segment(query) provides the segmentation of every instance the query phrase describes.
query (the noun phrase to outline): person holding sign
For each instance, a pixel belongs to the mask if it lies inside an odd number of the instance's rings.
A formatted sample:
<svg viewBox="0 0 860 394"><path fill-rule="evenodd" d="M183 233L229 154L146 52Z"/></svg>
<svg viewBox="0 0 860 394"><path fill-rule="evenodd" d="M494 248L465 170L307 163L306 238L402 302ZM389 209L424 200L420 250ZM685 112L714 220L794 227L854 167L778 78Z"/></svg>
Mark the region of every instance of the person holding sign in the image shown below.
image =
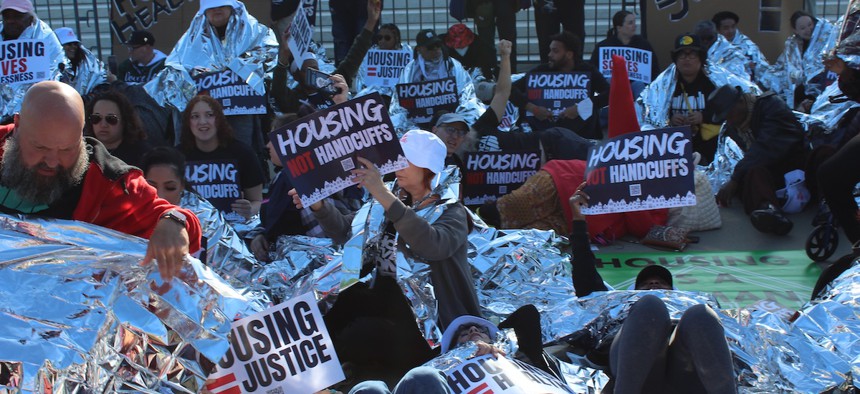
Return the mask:
<svg viewBox="0 0 860 394"><path fill-rule="evenodd" d="M550 45L549 59L547 63L537 66L514 84L510 101L524 112L533 130L538 131L556 126L570 129L584 138L595 139L603 139L594 111L606 105L609 86L605 79L592 64L581 61L581 47L579 39L569 32L564 31L552 37Z"/></svg>
<svg viewBox="0 0 860 394"><path fill-rule="evenodd" d="M200 248L200 223L192 212L177 207L158 197L155 189L147 184L141 171L111 156L99 141L82 135L84 124L84 106L81 97L72 87L58 81L44 81L34 85L25 96L20 113L15 116L14 124L0 127L0 138L3 142L0 170L0 211L10 214L34 214L47 217L80 220L149 239L144 262L158 261L158 269L163 279L168 281L182 269L186 255Z"/></svg>
<svg viewBox="0 0 860 394"><path fill-rule="evenodd" d="M180 138L180 146L188 161L186 177L196 191L223 212L230 219L237 221L249 220L259 213L262 196L263 175L254 153L249 146L234 138L231 128L219 102L208 96L198 95L191 100L182 115L182 128Z"/></svg>
<svg viewBox="0 0 860 394"><path fill-rule="evenodd" d="M394 88L405 66L412 60L413 50L407 43L401 42L401 33L399 27L392 23L387 23L380 26L379 32L376 37L378 42L368 52L360 66L353 87L356 92L356 97L365 95L375 92L379 92L389 105L394 92Z"/></svg>
<svg viewBox="0 0 860 394"><path fill-rule="evenodd" d="M4 97L8 97L10 101L0 100L0 116L3 124L11 122L11 117L19 111L24 94L33 84L46 80L58 80L60 72L58 65L66 60L62 46L51 28L36 16L33 5L30 0L2 0L0 7L0 15L2 15L2 26L0 26L0 52L7 54L2 61L2 72L0 72L0 83L12 89L11 93L4 93Z"/></svg>
<svg viewBox="0 0 860 394"><path fill-rule="evenodd" d="M590 63L599 69L601 73L607 80L611 80L611 55L618 54L626 59L628 66L628 72L634 99L650 81L660 73L657 58L650 43L640 35L636 34L637 26L635 14L629 11L623 10L615 13L612 19L612 27L607 34L607 38L597 43L591 56Z"/></svg>
<svg viewBox="0 0 860 394"><path fill-rule="evenodd" d="M410 130L399 140L409 164L408 168L396 172L396 180L391 191L386 187L375 165L364 158L358 157L361 167L352 171L354 181L371 195L372 200L366 204L378 204L385 210L384 234L366 244L362 263L365 269L375 267L377 276L396 276L396 254L407 253L430 266L430 276L438 302L438 323L443 330L455 317L466 314L480 316L480 311L467 257L467 236L470 226L465 209L458 201L443 201L433 190L432 180L445 169L444 162L447 151L443 142L432 133L421 130ZM322 201L309 206L329 238L340 245L348 240L352 229L351 224L354 215L343 215L332 204ZM432 222L422 216L428 210L442 209L441 215ZM304 207L294 188L289 192L298 208Z"/></svg>
<svg viewBox="0 0 860 394"><path fill-rule="evenodd" d="M599 349L588 349L587 358L592 362L604 365L612 381L607 386L614 386L614 393L673 392L718 393L737 393L732 358L723 327L717 314L707 305L699 304L687 309L676 324L671 321L664 302L657 296L649 294L643 296L631 306L618 331L614 336L600 342L610 344L608 350L603 346ZM572 231L570 237L572 252L572 277L577 297L585 297L596 292L609 291L595 265L596 259L589 243L588 225L581 209L588 204L588 196L583 190L585 183L581 183L568 202L572 215ZM674 290L672 274L662 266L651 265L642 269L635 279L635 290Z"/></svg>
<svg viewBox="0 0 860 394"><path fill-rule="evenodd" d="M415 57L405 67L402 73L389 109L392 121L399 134L416 126L423 129L430 128L433 116L440 111L456 112L463 115L470 124L475 122L483 111L483 106L477 99L472 78L460 63L446 55L442 48L443 42L432 29L420 30L416 37Z"/></svg>

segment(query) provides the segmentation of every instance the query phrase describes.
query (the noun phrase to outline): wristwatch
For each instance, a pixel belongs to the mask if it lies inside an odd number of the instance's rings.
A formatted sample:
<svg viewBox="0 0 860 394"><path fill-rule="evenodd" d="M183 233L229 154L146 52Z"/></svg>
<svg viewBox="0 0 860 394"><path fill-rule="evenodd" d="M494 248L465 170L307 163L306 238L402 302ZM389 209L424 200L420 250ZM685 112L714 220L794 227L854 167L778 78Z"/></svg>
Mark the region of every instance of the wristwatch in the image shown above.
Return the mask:
<svg viewBox="0 0 860 394"><path fill-rule="evenodd" d="M159 219L168 219L173 221L179 224L184 227L186 227L187 219L185 215L175 209L171 209L162 215Z"/></svg>

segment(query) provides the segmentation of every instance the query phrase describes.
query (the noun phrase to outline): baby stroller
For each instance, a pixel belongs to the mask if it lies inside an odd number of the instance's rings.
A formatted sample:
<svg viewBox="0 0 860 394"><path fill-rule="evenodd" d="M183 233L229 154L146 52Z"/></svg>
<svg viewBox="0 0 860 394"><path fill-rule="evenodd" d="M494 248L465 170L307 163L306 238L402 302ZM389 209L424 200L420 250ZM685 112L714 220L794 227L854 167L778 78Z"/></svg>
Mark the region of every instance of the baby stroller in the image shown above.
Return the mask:
<svg viewBox="0 0 860 394"><path fill-rule="evenodd" d="M823 198L819 203L818 213L815 216L812 224L814 228L806 240L805 249L807 256L812 260L818 262L825 261L834 254L837 249L839 242L839 231L837 223Z"/></svg>

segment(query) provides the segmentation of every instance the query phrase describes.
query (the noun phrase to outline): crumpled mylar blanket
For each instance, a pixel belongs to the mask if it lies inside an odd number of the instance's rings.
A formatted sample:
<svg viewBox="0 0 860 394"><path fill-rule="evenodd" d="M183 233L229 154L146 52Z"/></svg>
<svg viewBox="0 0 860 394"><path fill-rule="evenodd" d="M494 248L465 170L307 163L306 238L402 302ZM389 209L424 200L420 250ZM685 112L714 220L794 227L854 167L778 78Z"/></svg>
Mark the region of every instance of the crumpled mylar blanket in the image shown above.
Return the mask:
<svg viewBox="0 0 860 394"><path fill-rule="evenodd" d="M669 113L672 96L675 90L677 81L676 68L674 64L670 64L667 68L652 81L641 93L636 102L638 107L639 123L643 130L657 129L669 127ZM749 93L761 94L761 90L754 84L747 79L742 78L717 65L713 65L709 60L705 66L705 74L716 87L728 85L741 87L744 92Z"/></svg>
<svg viewBox="0 0 860 394"><path fill-rule="evenodd" d="M198 393L210 368L227 351L231 320L254 312L252 303L193 257L179 276L168 283L163 282L154 264L140 265L146 246L146 240L82 222L51 219L21 218L0 214L0 306L0 362L20 377L19 390L46 393L91 392Z"/></svg>
<svg viewBox="0 0 860 394"><path fill-rule="evenodd" d="M101 84L106 82L106 73L104 65L91 51L81 44L77 50L83 51L84 56L76 71L73 73L70 61L66 59L63 72L61 73L60 80L72 86L82 96L87 95L92 89Z"/></svg>
<svg viewBox="0 0 860 394"><path fill-rule="evenodd" d="M707 55L707 63L719 66L725 69L734 75L743 79L751 80L748 65L749 62L743 48L731 43L721 34L717 34L716 40L708 50Z"/></svg>
<svg viewBox="0 0 860 394"><path fill-rule="evenodd" d="M64 51L57 37L51 28L44 22L35 17L34 24L26 28L18 39L37 40L42 40L45 44L45 51L46 55L51 61L50 69L51 75L46 79L53 80L58 80L60 75L58 65L66 60ZM25 93L33 84L27 83L16 85L0 84L0 117L5 116L11 116L20 111L20 107ZM0 30L2 30L2 23L0 23Z"/></svg>
<svg viewBox="0 0 860 394"><path fill-rule="evenodd" d="M823 58L829 53L836 43L839 32L836 25L822 18L818 18L806 52L802 51L802 40L793 34L786 39L783 53L778 58L768 71L762 74L758 81L767 88L779 94L790 107L795 102L794 93L797 86L804 83L807 95L817 96L825 87L819 83L811 83L813 78L826 71L823 65Z"/></svg>
<svg viewBox="0 0 860 394"><path fill-rule="evenodd" d="M839 41L835 49L836 54L844 59L845 56L856 55L860 55L860 2L853 0L848 4L843 23L840 29Z"/></svg>
<svg viewBox="0 0 860 394"><path fill-rule="evenodd" d="M202 12L198 12L192 20L188 29L178 41L165 61L165 68L143 87L162 106L171 105L181 112L187 103L198 91L192 75L201 72L231 70L259 94L265 94L264 80L272 78L269 70L273 69L277 60L278 44L272 30L249 14L242 2L237 1L227 26L225 41L220 41Z"/></svg>
<svg viewBox="0 0 860 394"><path fill-rule="evenodd" d="M460 63L453 59L447 60L453 62L453 66L448 68L449 72L448 77L454 77L456 82L456 87L459 94L459 102L455 112L464 117L468 124L473 124L483 113L486 107L477 98L474 84L471 77L468 72ZM392 93L392 98L389 110L392 123L399 136L412 129L416 128L413 122L407 118L408 113L406 109L400 106L395 87ZM420 72L416 58L413 61L407 64L401 74L399 83L408 83L413 82L412 77L414 73Z"/></svg>

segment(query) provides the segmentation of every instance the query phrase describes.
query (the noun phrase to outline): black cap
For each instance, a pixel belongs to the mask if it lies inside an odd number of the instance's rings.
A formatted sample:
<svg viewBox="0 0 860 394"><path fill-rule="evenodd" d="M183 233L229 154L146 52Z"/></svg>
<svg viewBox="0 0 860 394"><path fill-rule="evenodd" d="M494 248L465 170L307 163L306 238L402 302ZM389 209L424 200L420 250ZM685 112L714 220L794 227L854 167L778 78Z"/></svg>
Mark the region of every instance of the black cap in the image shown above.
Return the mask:
<svg viewBox="0 0 860 394"><path fill-rule="evenodd" d="M680 35L676 38L674 48L672 54L678 53L680 51L686 49L694 49L699 51L703 51L703 48L701 44L701 40L699 36L695 34L689 33L685 33Z"/></svg>
<svg viewBox="0 0 860 394"><path fill-rule="evenodd" d="M659 265L649 265L642 269L637 276L635 285L635 289L639 289L641 284L651 277L657 277L662 279L667 282L670 287L674 288L672 275L670 271L664 267Z"/></svg>
<svg viewBox="0 0 860 394"><path fill-rule="evenodd" d="M134 31L124 45L130 46L153 45L155 44L155 40L154 36L150 33L146 31Z"/></svg>
<svg viewBox="0 0 860 394"><path fill-rule="evenodd" d="M707 100L707 107L709 107L713 114L712 119L710 123L715 124L720 124L725 121L729 113L743 93L740 87L728 85L724 85L711 93Z"/></svg>
<svg viewBox="0 0 860 394"><path fill-rule="evenodd" d="M739 23L739 17L736 13L729 11L722 11L715 14L712 18L712 22L719 27L720 22L726 19L732 19L735 23Z"/></svg>
<svg viewBox="0 0 860 394"><path fill-rule="evenodd" d="M416 42L417 46L425 46L425 47L430 45L437 44L441 45L442 41L436 34L432 29L426 29L419 32L416 37Z"/></svg>

